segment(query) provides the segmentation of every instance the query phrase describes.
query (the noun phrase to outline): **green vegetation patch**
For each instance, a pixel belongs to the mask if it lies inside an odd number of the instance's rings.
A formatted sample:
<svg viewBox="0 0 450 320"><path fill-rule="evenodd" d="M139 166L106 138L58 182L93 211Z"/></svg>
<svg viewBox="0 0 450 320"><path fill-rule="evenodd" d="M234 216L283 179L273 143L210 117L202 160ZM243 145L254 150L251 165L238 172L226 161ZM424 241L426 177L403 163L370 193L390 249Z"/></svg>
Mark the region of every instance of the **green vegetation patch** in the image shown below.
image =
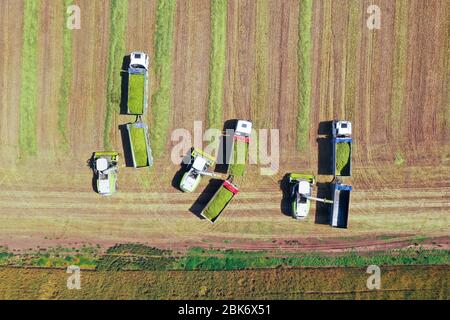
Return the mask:
<svg viewBox="0 0 450 320"><path fill-rule="evenodd" d="M150 133L154 155L159 156L163 154L167 140L170 117L171 104L172 72L172 58L173 36L173 22L176 3L174 0L158 0L156 16L156 30L154 44L154 66L157 88L152 97L152 110L153 120Z"/></svg>
<svg viewBox="0 0 450 320"><path fill-rule="evenodd" d="M298 85L298 103L297 126L297 148L302 151L308 150L309 142L310 113L312 86L312 73L311 69L312 41L311 27L312 23L312 0L300 1L299 26L299 37L297 55L298 53L298 66L299 70Z"/></svg>
<svg viewBox="0 0 450 320"><path fill-rule="evenodd" d="M72 30L67 27L66 23L67 23L66 19L63 19L62 32L63 30L63 70L60 82L60 94L58 106L58 127L61 138L61 147L66 151L68 148L67 125L69 97L70 93L73 70L72 59L72 49L73 45L72 34ZM62 0L63 4L64 18L67 14L66 9L73 4L73 0Z"/></svg>
<svg viewBox="0 0 450 320"><path fill-rule="evenodd" d="M350 147L351 149L350 143L346 142L341 142L336 144L336 175L341 175L342 172L348 168L345 168L349 165L350 161Z"/></svg>
<svg viewBox="0 0 450 320"><path fill-rule="evenodd" d="M226 59L226 45L227 41L226 36L227 12L227 0L211 0L211 43L210 66L210 76L209 93L208 112L207 116L208 120L208 127L222 129L222 117L223 113L222 109L224 89L225 63Z"/></svg>
<svg viewBox="0 0 450 320"><path fill-rule="evenodd" d="M144 109L144 102L145 80L145 74L130 74L129 77L128 103L129 113L134 114L142 114Z"/></svg>
<svg viewBox="0 0 450 320"><path fill-rule="evenodd" d="M396 152L394 161L395 165L400 166L403 164L404 164L405 160L401 152Z"/></svg>
<svg viewBox="0 0 450 320"><path fill-rule="evenodd" d="M128 0L112 0L110 3L110 20L108 68L107 73L107 91L106 112L104 128L104 137L103 141L105 150L112 150L110 135L112 127L113 113L119 109L113 106L119 106L121 95L121 79L120 74L122 67L123 58L125 54L125 36L128 11Z"/></svg>
<svg viewBox="0 0 450 320"><path fill-rule="evenodd" d="M361 26L362 17L361 2L358 0L349 0L349 8L347 32L346 54L345 71L345 82L344 105L347 120L354 121L354 114L356 99L356 91L359 74L358 69L359 65L358 54L358 47L361 42L361 30L363 30Z"/></svg>
<svg viewBox="0 0 450 320"><path fill-rule="evenodd" d="M214 198L209 204L205 211L203 212L203 216L204 216L212 222L213 222L217 219L221 212L232 198L233 198L234 194L223 186L221 186Z"/></svg>
<svg viewBox="0 0 450 320"><path fill-rule="evenodd" d="M144 167L148 165L147 143L146 138L146 133L144 128L138 128L135 126L131 126L129 131L133 150L135 162L137 167Z"/></svg>
<svg viewBox="0 0 450 320"><path fill-rule="evenodd" d="M19 146L20 156L29 155L36 155L37 151L37 141L36 132L38 87L38 47L39 25L39 8L40 2L32 0L25 0L23 14L23 41L22 54L21 77L21 89L19 107L20 114L19 121Z"/></svg>
<svg viewBox="0 0 450 320"><path fill-rule="evenodd" d="M125 243L127 244L117 244L114 246L107 249L106 253L109 254L124 254L147 255L166 255L171 253L173 251L169 250L165 250L153 247L151 247L141 244L129 243Z"/></svg>
<svg viewBox="0 0 450 320"><path fill-rule="evenodd" d="M379 252L348 252L337 255L331 255L324 253L301 253L277 251L254 251L224 250L193 248L182 254L138 244L119 244L102 253L96 248L70 249L58 248L17 255L10 252L0 252L0 266L29 267L27 266L41 267L64 268L70 265L77 265L84 269L111 270L115 271L126 270L185 270L189 271L200 270L214 271L288 267L366 267L372 264L380 266L413 265L450 265L450 252L446 250L424 249L419 246L412 248ZM424 237L417 237L416 242L424 241Z"/></svg>
<svg viewBox="0 0 450 320"><path fill-rule="evenodd" d="M248 162L248 143L238 140L237 139L234 143L233 150L233 156L232 154L233 160L232 162L229 166L229 174L235 176L243 176L245 171L247 160ZM244 157L243 159L242 155L243 153Z"/></svg>
<svg viewBox="0 0 450 320"><path fill-rule="evenodd" d="M334 256L319 253L285 254L279 253L280 255L262 251L256 252L246 252L235 250L228 250L224 251L200 249L190 250L184 259L177 260L178 265L174 269L193 270L235 270L265 268L290 267L324 267L329 266L352 267L365 267L372 264L381 266L386 265L432 265L439 264L441 265L450 263L450 252L443 250L433 250L415 249L411 248L402 250L370 253L363 255L359 253L353 252L346 253L342 255Z"/></svg>

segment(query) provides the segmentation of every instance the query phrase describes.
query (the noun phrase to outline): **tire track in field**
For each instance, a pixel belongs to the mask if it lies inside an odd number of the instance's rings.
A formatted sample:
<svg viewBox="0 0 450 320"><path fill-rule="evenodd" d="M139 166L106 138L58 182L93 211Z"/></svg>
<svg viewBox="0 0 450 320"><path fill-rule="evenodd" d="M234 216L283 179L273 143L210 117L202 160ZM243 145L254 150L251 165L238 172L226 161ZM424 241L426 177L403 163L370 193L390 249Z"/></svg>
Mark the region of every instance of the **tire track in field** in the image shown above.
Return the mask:
<svg viewBox="0 0 450 320"><path fill-rule="evenodd" d="M103 132L106 110L105 106L106 88L106 71L108 66L105 62L108 52L108 40L109 2L81 0L76 2L82 13L81 29L73 32L73 73L68 112L68 125L69 135L72 163L79 164L85 164L87 159L91 156L93 151L101 149L103 145Z"/></svg>
<svg viewBox="0 0 450 320"><path fill-rule="evenodd" d="M58 123L59 105L60 95L54 93L59 93L60 83L64 68L63 59L64 52L61 48L64 20L65 9L61 0L54 3L47 1L41 3L40 18L39 48L38 57L38 89L37 114L37 143L39 151L39 157L50 162L56 159L60 133ZM47 62L52 61L52 63Z"/></svg>

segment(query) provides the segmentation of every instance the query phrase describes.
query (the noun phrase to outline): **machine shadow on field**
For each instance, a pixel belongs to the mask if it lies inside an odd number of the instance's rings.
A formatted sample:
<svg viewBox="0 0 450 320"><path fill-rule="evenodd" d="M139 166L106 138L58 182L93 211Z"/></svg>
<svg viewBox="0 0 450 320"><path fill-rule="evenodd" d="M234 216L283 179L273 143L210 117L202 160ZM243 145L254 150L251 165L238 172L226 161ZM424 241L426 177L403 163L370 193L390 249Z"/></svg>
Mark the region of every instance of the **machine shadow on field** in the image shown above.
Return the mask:
<svg viewBox="0 0 450 320"><path fill-rule="evenodd" d="M120 114L124 115L127 114L128 92L128 74L127 70L128 70L130 62L130 55L126 55L123 59L121 71L121 88L120 109Z"/></svg>
<svg viewBox="0 0 450 320"><path fill-rule="evenodd" d="M280 182L280 189L282 192L282 198L280 203L280 207L281 211L284 215L292 217L291 200L292 199L291 192L291 186L289 182L289 173L286 173Z"/></svg>
<svg viewBox="0 0 450 320"><path fill-rule="evenodd" d="M223 180L219 179L211 179L208 184L200 195L196 200L189 210L190 211L194 214L201 219L206 219L200 214L205 207L208 202L213 196L216 192L221 186L223 182Z"/></svg>
<svg viewBox="0 0 450 320"><path fill-rule="evenodd" d="M317 171L319 175L333 175L332 160L332 142L331 138L332 134L332 121L323 121L319 123L318 131L318 135L321 136L317 139L318 157L318 166Z"/></svg>
<svg viewBox="0 0 450 320"><path fill-rule="evenodd" d="M225 121L223 129L223 135L219 139L219 145L215 170L217 172L226 174L228 170L228 163L227 165L228 158L227 156L231 154L231 149L232 145L231 141L232 137L226 134L227 130L234 130L236 126L238 119L232 119Z"/></svg>
<svg viewBox="0 0 450 320"><path fill-rule="evenodd" d="M133 167L133 162L131 148L129 137L129 135L126 124L121 124L123 125L119 125L119 129L121 136L122 143L123 149L123 155L126 167Z"/></svg>
<svg viewBox="0 0 450 320"><path fill-rule="evenodd" d="M97 193L98 192L97 187L97 180L96 176L94 172L94 153L93 153L90 158L86 161L87 166L92 170L92 187L93 191Z"/></svg>
<svg viewBox="0 0 450 320"><path fill-rule="evenodd" d="M315 223L318 224L329 224L330 222L330 206L333 204L327 204L320 202L316 201L315 204L316 204ZM316 184L317 192L317 196L318 198L327 199L331 199L332 194L332 191L329 183L318 183Z"/></svg>
<svg viewBox="0 0 450 320"><path fill-rule="evenodd" d="M188 165L191 158L191 155L192 149L190 149L189 153L185 155L182 159L180 164L180 168L176 173L173 178L171 183L174 188L180 191L182 191L180 187L181 180L183 176L188 170Z"/></svg>

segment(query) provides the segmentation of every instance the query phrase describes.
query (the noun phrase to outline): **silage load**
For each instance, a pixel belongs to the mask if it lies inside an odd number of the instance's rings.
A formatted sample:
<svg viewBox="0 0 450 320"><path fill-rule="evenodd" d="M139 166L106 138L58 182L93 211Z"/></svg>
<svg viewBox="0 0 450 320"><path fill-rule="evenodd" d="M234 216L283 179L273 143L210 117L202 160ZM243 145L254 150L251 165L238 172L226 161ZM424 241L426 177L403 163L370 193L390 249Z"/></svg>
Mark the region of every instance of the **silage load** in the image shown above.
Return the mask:
<svg viewBox="0 0 450 320"><path fill-rule="evenodd" d="M336 175L340 175L342 170L345 168L349 161L350 153L350 144L346 142L344 143L338 143L336 147Z"/></svg>

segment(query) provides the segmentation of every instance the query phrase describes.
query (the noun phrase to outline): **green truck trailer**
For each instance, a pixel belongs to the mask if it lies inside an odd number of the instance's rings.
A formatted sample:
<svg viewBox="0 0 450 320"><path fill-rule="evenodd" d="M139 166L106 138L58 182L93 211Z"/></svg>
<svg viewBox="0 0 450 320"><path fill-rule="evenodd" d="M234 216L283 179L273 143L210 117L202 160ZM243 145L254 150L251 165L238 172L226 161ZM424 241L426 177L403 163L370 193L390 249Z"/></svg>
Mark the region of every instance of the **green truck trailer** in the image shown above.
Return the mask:
<svg viewBox="0 0 450 320"><path fill-rule="evenodd" d="M230 153L227 158L228 158L228 174L234 176L244 176L246 165L248 161L248 157L249 145L252 128L252 122L247 120L238 120L234 132L232 139L232 144Z"/></svg>
<svg viewBox="0 0 450 320"><path fill-rule="evenodd" d="M147 167L153 165L152 151L151 150L148 132L148 127L145 123L139 122L131 123L127 124L126 126L128 133L129 140L132 157L133 165L136 168Z"/></svg>
<svg viewBox="0 0 450 320"><path fill-rule="evenodd" d="M201 213L202 216L207 219L212 223L216 221L228 204L238 192L238 188L234 185L229 180L225 180L205 207Z"/></svg>

